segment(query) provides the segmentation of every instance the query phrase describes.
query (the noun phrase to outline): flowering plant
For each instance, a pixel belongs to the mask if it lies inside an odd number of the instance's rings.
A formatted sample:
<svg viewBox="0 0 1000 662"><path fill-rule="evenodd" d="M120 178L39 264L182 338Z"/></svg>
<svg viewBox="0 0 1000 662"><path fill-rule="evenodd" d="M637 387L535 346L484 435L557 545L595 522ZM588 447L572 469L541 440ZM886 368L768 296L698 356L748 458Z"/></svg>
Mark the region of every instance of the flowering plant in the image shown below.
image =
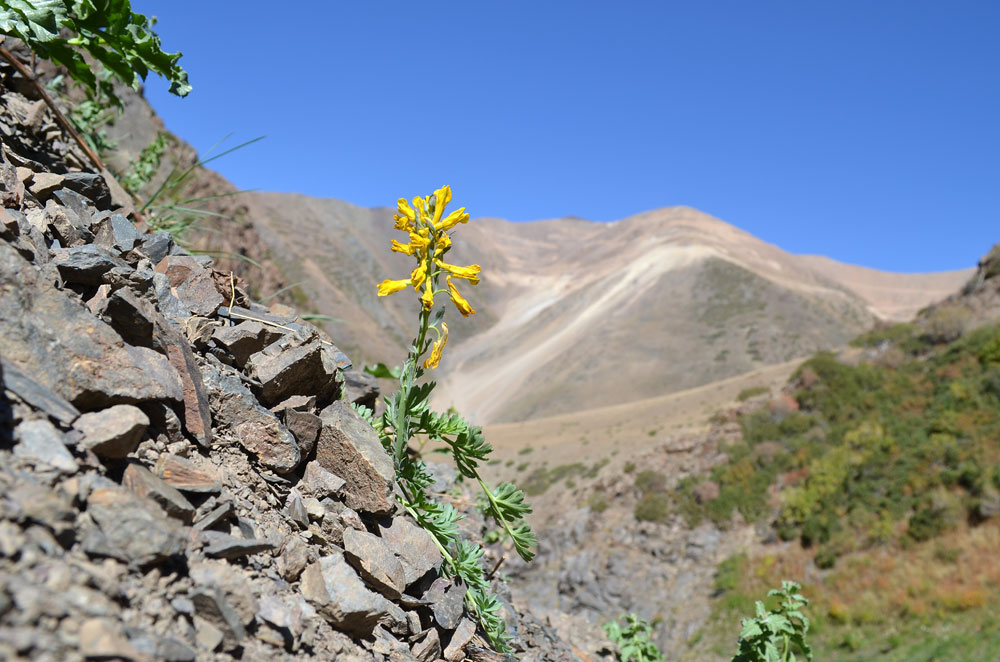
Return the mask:
<svg viewBox="0 0 1000 662"><path fill-rule="evenodd" d="M521 490L509 482L491 488L480 476L478 468L493 450L483 439L481 428L471 425L457 413L440 414L430 410L429 397L436 383L429 381L418 383L425 371L438 368L448 337L444 305L434 313L435 296L445 294L464 317L476 313L453 282L461 278L476 286L482 268L478 265L456 266L443 261L452 247L451 230L470 219L463 207L444 215L453 193L446 185L430 196L413 198L412 204L400 198L394 228L408 234L408 243L393 241L391 250L413 257L417 263L407 279L385 280L378 287L378 296L386 296L412 288L419 302L419 327L403 367L393 372L380 365L381 374L398 378L399 390L385 400L386 410L378 420L366 409L358 408L380 434L383 445L394 461L400 503L432 537L444 557L444 573L467 584L466 605L475 616L492 645L500 652L511 652L501 606L480 563L484 550L476 543L460 538L457 523L462 517L451 504L438 502L427 491L434 481L426 465L408 445L418 435L428 442L443 444L450 453L462 477L477 482L484 495L484 510L510 538L517 553L526 561L532 560L537 541L524 517L532 511ZM442 276L447 284L441 288Z"/></svg>

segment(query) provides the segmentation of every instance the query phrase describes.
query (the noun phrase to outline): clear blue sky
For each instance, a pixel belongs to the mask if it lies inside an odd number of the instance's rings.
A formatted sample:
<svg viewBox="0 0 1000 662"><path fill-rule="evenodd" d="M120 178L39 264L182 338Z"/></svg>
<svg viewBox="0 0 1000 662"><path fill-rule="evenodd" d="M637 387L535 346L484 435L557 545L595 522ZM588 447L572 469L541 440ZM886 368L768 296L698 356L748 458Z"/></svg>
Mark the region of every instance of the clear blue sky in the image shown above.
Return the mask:
<svg viewBox="0 0 1000 662"><path fill-rule="evenodd" d="M448 183L471 214L521 221L574 215L595 220L614 220L661 206L692 205L792 252L824 254L843 261L897 271L926 271L969 267L1000 238L1000 2L845 1L533 2L327 2L283 3L252 1L133 0L133 10L160 18L157 29L167 50L181 51L195 91L185 100L172 99L163 81L151 76L146 94L170 129L203 151L232 131L231 144L263 134L268 139L212 164L239 187L339 198L364 206L386 206Z"/></svg>

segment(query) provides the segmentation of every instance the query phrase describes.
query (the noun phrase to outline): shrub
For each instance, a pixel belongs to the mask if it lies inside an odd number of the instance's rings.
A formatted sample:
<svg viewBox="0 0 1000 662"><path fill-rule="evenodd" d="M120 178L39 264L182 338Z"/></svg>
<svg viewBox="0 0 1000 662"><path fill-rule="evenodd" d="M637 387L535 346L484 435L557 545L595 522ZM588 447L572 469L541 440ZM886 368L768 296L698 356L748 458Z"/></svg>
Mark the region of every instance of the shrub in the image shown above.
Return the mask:
<svg viewBox="0 0 1000 662"><path fill-rule="evenodd" d="M662 492L648 492L642 496L635 506L634 512L635 518L639 521L647 521L661 523L666 523L669 517L670 505L668 496Z"/></svg>
<svg viewBox="0 0 1000 662"><path fill-rule="evenodd" d="M665 489L665 478L661 473L651 470L644 470L636 475L635 482L636 487L640 489L643 493L658 492L663 492Z"/></svg>
<svg viewBox="0 0 1000 662"><path fill-rule="evenodd" d="M771 392L768 387L759 385L742 389L737 396L738 401L742 402L754 397Z"/></svg>

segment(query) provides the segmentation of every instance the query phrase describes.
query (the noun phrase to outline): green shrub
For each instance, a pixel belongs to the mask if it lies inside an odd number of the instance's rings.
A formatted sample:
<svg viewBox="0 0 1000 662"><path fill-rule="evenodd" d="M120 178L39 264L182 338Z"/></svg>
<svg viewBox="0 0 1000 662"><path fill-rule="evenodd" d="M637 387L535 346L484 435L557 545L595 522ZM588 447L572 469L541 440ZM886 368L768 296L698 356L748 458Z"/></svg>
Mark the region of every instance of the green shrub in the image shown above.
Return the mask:
<svg viewBox="0 0 1000 662"><path fill-rule="evenodd" d="M644 470L636 475L635 482L636 487L644 493L661 492L665 490L666 479L661 473L651 470Z"/></svg>
<svg viewBox="0 0 1000 662"><path fill-rule="evenodd" d="M666 523L668 519L670 510L670 501L668 496L662 492L648 492L643 495L637 503L634 510L634 515L637 521L646 521L662 523Z"/></svg>
<svg viewBox="0 0 1000 662"><path fill-rule="evenodd" d="M713 587L717 596L734 590L738 587L743 576L748 559L746 553L741 553L723 560L717 567Z"/></svg>

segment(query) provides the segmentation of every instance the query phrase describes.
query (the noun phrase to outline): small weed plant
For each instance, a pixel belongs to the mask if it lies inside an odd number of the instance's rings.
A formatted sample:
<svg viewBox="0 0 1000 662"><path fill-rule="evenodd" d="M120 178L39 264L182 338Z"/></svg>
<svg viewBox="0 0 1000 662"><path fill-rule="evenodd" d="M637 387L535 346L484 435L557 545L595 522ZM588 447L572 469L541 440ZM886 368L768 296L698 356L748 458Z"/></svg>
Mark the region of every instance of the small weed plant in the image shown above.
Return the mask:
<svg viewBox="0 0 1000 662"><path fill-rule="evenodd" d="M768 597L779 599L776 608L769 610L762 601L755 602L756 614L753 618L743 619L739 643L739 652L732 658L732 662L795 662L799 660L811 661L813 657L811 649L805 638L811 624L801 609L808 605L808 600L799 593L801 587L796 582L782 581L782 588L770 590Z"/></svg>
<svg viewBox="0 0 1000 662"><path fill-rule="evenodd" d="M447 185L430 196L399 200L394 228L408 235L408 243L393 240L391 250L412 257L417 263L407 279L385 280L378 287L379 297L412 289L417 303L417 333L403 366L396 370L379 363L370 373L398 378L399 390L385 400L386 410L378 420L365 407L358 408L378 432L384 447L393 460L397 478L399 502L432 537L444 558L444 573L467 584L466 607L474 614L493 647L500 652L511 652L500 603L481 564L484 551L480 545L460 537L457 522L462 517L451 504L438 502L428 491L435 480L424 462L409 448L416 435L425 443L442 444L449 451L462 477L477 484L482 492L482 510L493 519L499 529L489 537L496 541L509 538L518 554L526 561L532 560L537 541L524 517L532 511L521 490L510 482L491 487L480 477L479 466L488 461L492 448L487 444L479 427L471 425L455 411L441 414L430 410L429 397L436 383L421 380L427 370L437 369L449 337L444 305L435 311L435 301L445 294L464 317L476 313L453 281L462 279L475 286L480 281L480 265L458 266L444 261L453 244L449 233L458 225L468 223L469 215L463 208L444 214L453 194Z"/></svg>
<svg viewBox="0 0 1000 662"><path fill-rule="evenodd" d="M603 625L604 631L617 648L617 659L621 662L664 662L664 657L657 647L651 640L652 629L649 623L633 612Z"/></svg>

